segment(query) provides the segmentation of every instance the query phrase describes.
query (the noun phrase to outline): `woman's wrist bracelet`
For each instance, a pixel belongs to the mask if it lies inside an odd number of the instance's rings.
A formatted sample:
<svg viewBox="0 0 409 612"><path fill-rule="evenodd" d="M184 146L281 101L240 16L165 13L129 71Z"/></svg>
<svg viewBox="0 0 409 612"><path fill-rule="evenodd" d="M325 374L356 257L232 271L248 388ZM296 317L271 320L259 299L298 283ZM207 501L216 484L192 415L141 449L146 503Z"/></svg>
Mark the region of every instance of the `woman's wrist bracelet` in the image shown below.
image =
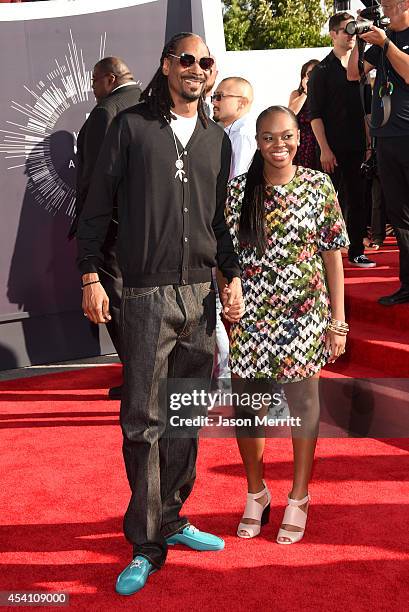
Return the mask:
<svg viewBox="0 0 409 612"><path fill-rule="evenodd" d="M330 323L334 325L342 327L347 329L348 330L349 330L349 326L347 322L338 320L332 317Z"/></svg>
<svg viewBox="0 0 409 612"><path fill-rule="evenodd" d="M331 331L337 335L346 336L347 336L348 332L344 330L338 329L340 328L335 328L330 325L328 327L329 332L330 331Z"/></svg>
<svg viewBox="0 0 409 612"><path fill-rule="evenodd" d="M328 329L336 334L345 336L348 334L349 330L349 325L344 321L342 321L332 318L328 326Z"/></svg>
<svg viewBox="0 0 409 612"><path fill-rule="evenodd" d="M98 283L100 283L100 280L93 280L95 281L90 281L82 284L81 289L83 290L86 286Z"/></svg>

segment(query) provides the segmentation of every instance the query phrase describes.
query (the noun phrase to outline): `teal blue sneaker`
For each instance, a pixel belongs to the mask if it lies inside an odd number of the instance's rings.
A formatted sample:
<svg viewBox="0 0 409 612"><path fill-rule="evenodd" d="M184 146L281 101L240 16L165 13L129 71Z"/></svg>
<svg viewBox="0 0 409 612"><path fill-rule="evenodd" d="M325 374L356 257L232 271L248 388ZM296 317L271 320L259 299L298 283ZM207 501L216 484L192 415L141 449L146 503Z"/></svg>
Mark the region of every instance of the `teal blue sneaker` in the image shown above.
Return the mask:
<svg viewBox="0 0 409 612"><path fill-rule="evenodd" d="M118 576L115 589L118 594L125 595L131 595L142 589L145 585L150 574L154 573L156 570L146 558L141 556L136 556L133 560Z"/></svg>
<svg viewBox="0 0 409 612"><path fill-rule="evenodd" d="M211 534L200 531L192 525L187 525L182 531L175 534L166 539L168 545L182 544L187 546L192 549L199 551L216 551L224 549L225 544L223 539Z"/></svg>

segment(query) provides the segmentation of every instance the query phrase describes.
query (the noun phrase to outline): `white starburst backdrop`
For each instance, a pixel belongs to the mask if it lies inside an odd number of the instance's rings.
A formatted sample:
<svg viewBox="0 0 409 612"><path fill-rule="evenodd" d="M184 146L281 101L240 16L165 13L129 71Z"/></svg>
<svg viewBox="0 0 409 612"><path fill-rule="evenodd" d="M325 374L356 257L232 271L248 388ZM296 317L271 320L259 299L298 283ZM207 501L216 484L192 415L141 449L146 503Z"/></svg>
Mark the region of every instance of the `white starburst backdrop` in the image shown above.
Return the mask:
<svg viewBox="0 0 409 612"><path fill-rule="evenodd" d="M1 136L0 151L7 161L7 167L9 171L25 167L25 171L30 180L28 186L36 201L48 211L55 214L61 209L67 216L73 216L75 207L75 188L61 176L54 164L50 145L52 136L60 119L72 106L83 103L91 104L91 78L93 62L91 66L85 62L82 48L78 48L71 30L69 30L69 41L64 59L55 58L53 63L55 66L31 89L24 84L23 88L30 95L31 103L22 103L12 100L9 107L16 113L16 120L6 120L9 129L0 129ZM105 56L106 32L100 35L99 59ZM73 133L73 158L75 158L76 146L76 133ZM74 166L74 161L67 162Z"/></svg>

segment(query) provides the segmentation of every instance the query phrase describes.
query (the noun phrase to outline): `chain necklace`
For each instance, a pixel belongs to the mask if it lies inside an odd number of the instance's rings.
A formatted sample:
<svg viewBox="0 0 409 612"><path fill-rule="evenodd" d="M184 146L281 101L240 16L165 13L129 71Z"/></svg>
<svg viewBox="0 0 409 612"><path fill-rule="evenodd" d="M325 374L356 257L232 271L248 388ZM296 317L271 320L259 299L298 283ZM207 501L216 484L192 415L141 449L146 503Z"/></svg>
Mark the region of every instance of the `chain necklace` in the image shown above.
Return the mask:
<svg viewBox="0 0 409 612"><path fill-rule="evenodd" d="M265 181L267 187L268 186L274 187L274 185L271 180L270 180L264 170L263 173L263 177Z"/></svg>
<svg viewBox="0 0 409 612"><path fill-rule="evenodd" d="M266 186L270 186L274 188L274 189L278 186L283 186L291 182L295 177L298 171L298 166L299 165L295 166L295 170L293 173L292 177L285 183L273 183L269 177L268 176L265 170L263 170L263 177L266 183Z"/></svg>
<svg viewBox="0 0 409 612"><path fill-rule="evenodd" d="M178 177L182 183L183 180L183 175L185 175L184 167L184 163L182 159L182 155L184 154L184 150L182 150L179 154L179 151L176 138L174 131L172 127L169 122L169 125L172 132L173 137L177 156L177 160L175 161L175 165L177 169L176 173L174 178L177 179Z"/></svg>

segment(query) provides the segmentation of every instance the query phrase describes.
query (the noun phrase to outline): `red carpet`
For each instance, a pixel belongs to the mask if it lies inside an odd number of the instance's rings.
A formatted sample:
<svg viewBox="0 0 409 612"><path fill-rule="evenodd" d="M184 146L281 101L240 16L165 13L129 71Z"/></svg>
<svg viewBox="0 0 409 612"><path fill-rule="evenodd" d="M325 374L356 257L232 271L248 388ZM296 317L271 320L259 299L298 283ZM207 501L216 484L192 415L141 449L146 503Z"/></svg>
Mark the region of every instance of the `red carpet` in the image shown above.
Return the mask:
<svg viewBox="0 0 409 612"><path fill-rule="evenodd" d="M220 553L198 553L179 548L171 549L165 569L151 577L144 591L127 599L114 594L115 576L130 559L130 547L123 539L121 522L129 493L121 455L121 435L118 423L118 402L106 401L106 388L118 382L119 370L115 365L0 383L1 414L2 486L0 497L0 549L1 555L0 590L26 590L65 591L71 594L70 609L112 612L120 609L185 611L268 610L391 611L406 609L409 597L408 464L409 440L320 439L311 490L312 502L305 540L291 547L274 544L291 478L291 446L289 440L268 440L266 455L266 478L272 493L272 515L260 538L244 542L234 536L245 498L245 482L235 440L205 439L201 442L197 484L185 508L193 524L224 536L227 548ZM376 305L373 298L395 288L389 263L391 247L374 257L383 264L374 270L348 272L347 288L352 332L348 358L331 370L346 375L370 376L401 375L407 362L407 305L386 309ZM369 338L364 335L368 327L374 332Z"/></svg>
<svg viewBox="0 0 409 612"><path fill-rule="evenodd" d="M0 590L67 590L71 595L71 608L92 610L145 609L148 605L160 610L238 609L269 608L280 610L300 609L317 610L325 604L327 610L391 610L395 606L403 607L409 595L407 579L409 534L406 528L409 488L404 482L407 477L408 441L340 440L320 440L311 494L313 499L307 533L302 543L293 547L278 546L274 542L290 483L291 461L290 440L269 440L266 454L266 474L273 496L272 518L260 537L251 542L239 541L234 534L246 492L235 440L202 440L197 484L186 508L192 521L202 528L213 530L226 538L226 550L220 553L197 553L181 549L171 550L165 569L151 578L145 590L130 599L120 599L113 591L114 577L129 559L130 550L121 533L121 517L128 501L128 487L122 463L120 430L117 424L118 403L105 401L107 383L115 383L116 367L106 367L2 383L2 427L3 469L1 501L1 555Z"/></svg>

